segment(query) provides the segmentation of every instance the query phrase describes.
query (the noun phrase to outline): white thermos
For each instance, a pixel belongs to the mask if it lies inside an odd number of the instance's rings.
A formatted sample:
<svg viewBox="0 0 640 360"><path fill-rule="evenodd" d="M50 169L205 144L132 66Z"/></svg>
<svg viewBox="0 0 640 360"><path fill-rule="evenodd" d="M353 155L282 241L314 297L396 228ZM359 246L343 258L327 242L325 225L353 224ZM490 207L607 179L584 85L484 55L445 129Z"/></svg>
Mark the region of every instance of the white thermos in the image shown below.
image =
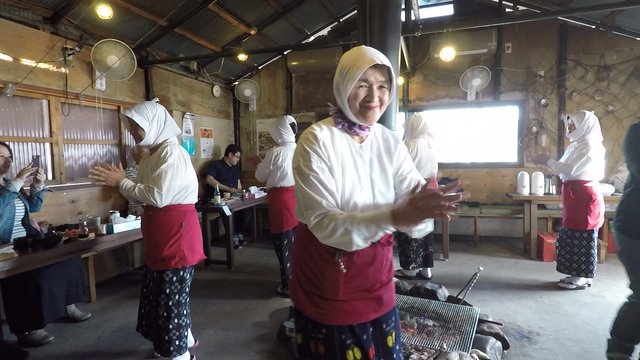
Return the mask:
<svg viewBox="0 0 640 360"><path fill-rule="evenodd" d="M532 195L544 195L545 189L545 178L543 173L539 171L535 171L531 176L531 187L530 191Z"/></svg>
<svg viewBox="0 0 640 360"><path fill-rule="evenodd" d="M517 186L516 192L519 194L525 195L529 195L530 193L530 178L528 172L524 171L520 171L517 176Z"/></svg>

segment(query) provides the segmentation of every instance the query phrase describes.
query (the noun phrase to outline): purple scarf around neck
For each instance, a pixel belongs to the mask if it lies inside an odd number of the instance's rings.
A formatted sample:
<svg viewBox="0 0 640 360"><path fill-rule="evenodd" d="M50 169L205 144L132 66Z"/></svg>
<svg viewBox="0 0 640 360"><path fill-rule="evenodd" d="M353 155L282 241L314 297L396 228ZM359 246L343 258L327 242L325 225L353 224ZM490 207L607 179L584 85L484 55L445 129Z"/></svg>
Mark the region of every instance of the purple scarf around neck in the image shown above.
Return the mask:
<svg viewBox="0 0 640 360"><path fill-rule="evenodd" d="M356 123L345 117L343 112L337 107L332 107L330 112L333 119L336 127L341 129L351 135L364 137L369 135L372 125L364 125Z"/></svg>

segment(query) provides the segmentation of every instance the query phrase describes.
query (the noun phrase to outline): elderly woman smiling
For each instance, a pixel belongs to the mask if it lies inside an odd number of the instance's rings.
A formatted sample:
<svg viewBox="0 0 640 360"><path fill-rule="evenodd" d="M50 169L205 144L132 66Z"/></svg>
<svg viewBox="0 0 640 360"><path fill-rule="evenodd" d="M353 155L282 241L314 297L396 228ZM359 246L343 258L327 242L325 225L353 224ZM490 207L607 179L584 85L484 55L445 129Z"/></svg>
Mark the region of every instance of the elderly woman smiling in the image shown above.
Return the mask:
<svg viewBox="0 0 640 360"><path fill-rule="evenodd" d="M294 303L298 353L300 359L402 359L402 354L393 278L393 231L401 230L413 237L423 237L429 229L427 219L447 217L456 210L455 204L464 196L449 194L460 188L458 181L440 189L428 189L425 180L416 169L404 144L389 130L377 123L395 95L395 77L389 60L377 49L360 45L342 55L334 77L333 90L337 104L330 117L311 126L301 136L293 160L296 200L296 213L300 221L293 246L292 273L290 296Z"/></svg>

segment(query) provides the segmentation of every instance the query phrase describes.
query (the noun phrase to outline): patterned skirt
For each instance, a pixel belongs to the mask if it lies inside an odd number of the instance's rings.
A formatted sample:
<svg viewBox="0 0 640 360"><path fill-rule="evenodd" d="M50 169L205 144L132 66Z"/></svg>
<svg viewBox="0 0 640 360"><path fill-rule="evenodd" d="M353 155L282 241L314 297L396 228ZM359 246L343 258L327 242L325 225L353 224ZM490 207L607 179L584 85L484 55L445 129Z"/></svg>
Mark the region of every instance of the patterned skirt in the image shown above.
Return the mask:
<svg viewBox="0 0 640 360"><path fill-rule="evenodd" d="M369 360L380 359L391 359L402 360L402 349L400 335L399 319L397 310L395 306L391 311L373 320L364 323L352 325L327 325L319 323L309 318L299 311L295 310L295 319L296 341L298 355L297 360L334 360L355 359Z"/></svg>
<svg viewBox="0 0 640 360"><path fill-rule="evenodd" d="M407 270L418 270L422 268L432 268L434 265L433 254L434 256L433 243L433 234L429 234L422 238L410 238L407 234L400 232L394 232L394 238L397 245L399 262L402 269Z"/></svg>
<svg viewBox="0 0 640 360"><path fill-rule="evenodd" d="M188 349L187 341L188 331L191 327L191 321L189 301L190 288L194 273L194 267L189 267L160 271L154 271L145 267L143 276L136 331L152 342L156 352L164 357L174 357L184 354Z"/></svg>
<svg viewBox="0 0 640 360"><path fill-rule="evenodd" d="M574 276L589 278L593 278L595 275L597 260L597 243L598 229L586 230L574 230L562 228L559 234L556 245L557 259L556 270L561 273Z"/></svg>
<svg viewBox="0 0 640 360"><path fill-rule="evenodd" d="M292 247L295 236L295 228L288 230L281 233L271 234L271 237L280 267L280 273L281 285L284 290L288 290L288 285L291 278L291 261Z"/></svg>

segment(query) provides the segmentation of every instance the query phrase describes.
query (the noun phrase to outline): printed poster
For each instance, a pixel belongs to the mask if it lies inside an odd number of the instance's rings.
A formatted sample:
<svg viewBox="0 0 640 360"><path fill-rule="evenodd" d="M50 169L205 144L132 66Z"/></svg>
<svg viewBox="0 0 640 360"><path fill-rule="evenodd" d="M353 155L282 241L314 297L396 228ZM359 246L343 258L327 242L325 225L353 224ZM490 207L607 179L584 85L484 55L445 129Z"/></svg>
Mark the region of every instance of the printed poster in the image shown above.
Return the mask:
<svg viewBox="0 0 640 360"><path fill-rule="evenodd" d="M272 118L268 119L260 119L256 120L257 142L257 151L260 158L264 159L267 151L268 150L277 146L277 144L272 138L269 132L269 129L276 120L276 118Z"/></svg>
<svg viewBox="0 0 640 360"><path fill-rule="evenodd" d="M213 158L214 144L214 132L213 128L202 127L198 130L200 130L200 140L201 158L205 159L206 158Z"/></svg>

